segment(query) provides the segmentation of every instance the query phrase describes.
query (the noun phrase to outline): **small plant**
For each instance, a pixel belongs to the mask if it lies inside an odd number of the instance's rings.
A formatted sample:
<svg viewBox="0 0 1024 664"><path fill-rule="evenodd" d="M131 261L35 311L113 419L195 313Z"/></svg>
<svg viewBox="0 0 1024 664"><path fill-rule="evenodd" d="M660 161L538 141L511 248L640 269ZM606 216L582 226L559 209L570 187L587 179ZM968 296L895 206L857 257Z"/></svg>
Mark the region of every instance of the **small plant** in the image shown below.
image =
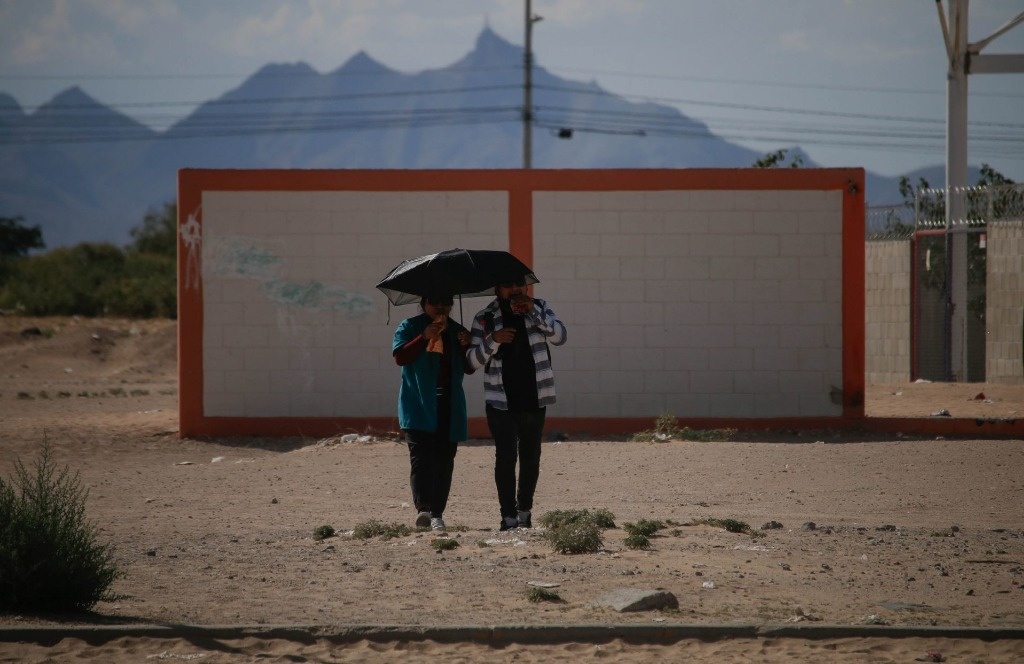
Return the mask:
<svg viewBox="0 0 1024 664"><path fill-rule="evenodd" d="M629 439L633 442L666 442L674 440L683 440L704 442L728 440L736 433L735 429L694 430L687 427L679 428L677 417L666 412L656 419L653 430L642 431L632 435Z"/></svg>
<svg viewBox="0 0 1024 664"><path fill-rule="evenodd" d="M615 528L614 516L608 509L600 509L592 512L586 509L581 510L556 510L548 512L541 516L539 520L540 524L546 528L553 529L566 525L582 522L589 522L603 529Z"/></svg>
<svg viewBox="0 0 1024 664"><path fill-rule="evenodd" d="M377 520L372 520L355 525L353 532L352 537L356 539L369 539L375 537L379 537L385 540L409 535L413 531L407 526L399 523L385 524Z"/></svg>
<svg viewBox="0 0 1024 664"><path fill-rule="evenodd" d="M29 393L24 391L19 391L17 395L18 400L19 399L26 400L31 400L35 398Z"/></svg>
<svg viewBox="0 0 1024 664"><path fill-rule="evenodd" d="M752 530L748 523L734 519L717 519L710 518L699 520L693 523L722 528L729 532L736 533L745 533L752 534Z"/></svg>
<svg viewBox="0 0 1024 664"><path fill-rule="evenodd" d="M457 548L461 545L456 539L450 538L439 538L432 541L431 545L435 550L444 551L452 550Z"/></svg>
<svg viewBox="0 0 1024 664"><path fill-rule="evenodd" d="M536 603L542 602L559 603L564 603L564 601L557 592L545 588L532 586L527 589L526 594L528 601Z"/></svg>
<svg viewBox="0 0 1024 664"><path fill-rule="evenodd" d="M601 549L603 542L599 528L593 521L581 520L574 523L564 524L553 528L549 528L545 534L546 539L551 543L556 552L567 554L595 553Z"/></svg>
<svg viewBox="0 0 1024 664"><path fill-rule="evenodd" d="M13 477L6 481L0 479L0 611L33 610L65 612L89 609L102 599L109 598L108 590L119 574L110 546L97 543L97 529L84 516L87 489L82 489L78 474L56 468L48 446L44 445L31 473L17 458Z"/></svg>
<svg viewBox="0 0 1024 664"><path fill-rule="evenodd" d="M314 530L313 537L314 541L321 541L335 535L335 529L329 525L323 525L318 527Z"/></svg>
<svg viewBox="0 0 1024 664"><path fill-rule="evenodd" d="M636 550L645 550L650 548L650 542L649 537L661 529L665 527L665 523L657 520L642 519L635 523L628 522L623 525L627 535L624 541L628 548Z"/></svg>
<svg viewBox="0 0 1024 664"><path fill-rule="evenodd" d="M650 548L650 541L647 536L639 532L628 532L624 542L628 548L636 550L646 550Z"/></svg>
<svg viewBox="0 0 1024 664"><path fill-rule="evenodd" d="M624 529L630 534L637 534L648 537L664 527L664 523L656 520L642 519L635 523L628 522L624 524Z"/></svg>

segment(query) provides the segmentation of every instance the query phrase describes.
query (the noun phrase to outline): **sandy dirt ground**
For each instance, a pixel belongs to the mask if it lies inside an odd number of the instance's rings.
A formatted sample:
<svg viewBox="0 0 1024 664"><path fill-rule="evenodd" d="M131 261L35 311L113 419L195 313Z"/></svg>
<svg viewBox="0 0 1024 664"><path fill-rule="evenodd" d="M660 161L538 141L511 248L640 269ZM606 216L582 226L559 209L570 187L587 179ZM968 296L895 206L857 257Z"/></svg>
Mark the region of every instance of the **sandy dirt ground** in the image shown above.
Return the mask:
<svg viewBox="0 0 1024 664"><path fill-rule="evenodd" d="M394 538L353 539L351 530L372 520L412 526L406 447L386 432L366 439L179 439L177 432L176 329L173 321L0 318L0 477L9 478L17 458L30 467L44 441L88 490L87 512L124 573L91 614L71 616L0 614L0 627L145 624L168 625L460 626L527 625L885 625L1024 629L1024 441L896 437L888 440L827 432L767 433L721 441L569 440L545 444L533 520L552 510L603 509L612 512L617 526L605 531L598 554L556 554L542 527L499 533L490 441L471 441L460 448L446 521L457 548L440 552L432 545L441 535L422 530ZM1024 660L1024 640L967 638L687 639L672 644L630 643L611 632L605 642L479 644L424 640L347 643L250 638L212 642L125 636L106 640L65 639L49 644L0 642L0 662L281 661L521 661L670 661L887 662L936 661L1005 662ZM868 416L928 416L945 408L955 417L1022 417L1024 385L909 384L868 386ZM678 601L677 609L621 612L602 604L606 594L622 589L670 591ZM626 547L624 524L644 519L664 521L647 551ZM753 535L707 525L711 519L734 519L750 525ZM557 602L530 602L526 592L539 584L558 594ZM312 534L318 526L331 525L339 534L319 542Z"/></svg>

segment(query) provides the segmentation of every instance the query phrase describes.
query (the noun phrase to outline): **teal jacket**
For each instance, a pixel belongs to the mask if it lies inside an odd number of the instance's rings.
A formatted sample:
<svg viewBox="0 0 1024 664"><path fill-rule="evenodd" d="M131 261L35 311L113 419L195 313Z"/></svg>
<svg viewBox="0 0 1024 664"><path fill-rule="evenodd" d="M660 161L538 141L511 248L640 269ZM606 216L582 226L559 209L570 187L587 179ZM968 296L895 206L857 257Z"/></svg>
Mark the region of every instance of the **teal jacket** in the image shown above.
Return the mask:
<svg viewBox="0 0 1024 664"><path fill-rule="evenodd" d="M401 381L398 400L399 428L427 431L437 431L437 386L439 378L442 354L423 351L411 364L402 366ZM444 344L455 351L451 353L451 411L450 440L454 442L465 441L468 437L467 408L463 382L466 367L463 354L458 343L457 333L465 328L449 318L449 323L443 337ZM392 353L422 333L432 319L424 313L402 321L394 333Z"/></svg>

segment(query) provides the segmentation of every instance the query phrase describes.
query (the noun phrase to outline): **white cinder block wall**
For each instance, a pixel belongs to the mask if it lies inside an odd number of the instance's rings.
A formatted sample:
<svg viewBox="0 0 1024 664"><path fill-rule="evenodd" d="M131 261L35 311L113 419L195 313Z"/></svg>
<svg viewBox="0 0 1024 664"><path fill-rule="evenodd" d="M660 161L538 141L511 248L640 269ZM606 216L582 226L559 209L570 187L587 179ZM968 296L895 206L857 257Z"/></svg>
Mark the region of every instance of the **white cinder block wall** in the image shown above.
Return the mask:
<svg viewBox="0 0 1024 664"><path fill-rule="evenodd" d="M856 292L862 285L863 254L842 256L856 234L862 172L817 170L797 172L711 171L422 171L183 171L180 176L179 331L182 433L281 435L394 426L400 373L390 354L394 329L418 306L391 307L374 285L402 260L451 248L510 249L530 260L540 280L534 292L549 301L568 327L568 344L551 348L559 398L548 415L584 427L593 418L624 421L659 417L747 419L844 417L843 390L856 413L859 377L858 346L863 340ZM479 429L484 415L481 374L466 377L469 412ZM454 316L468 326L487 298L456 302ZM734 182L752 182L749 188L726 189Z"/></svg>
<svg viewBox="0 0 1024 664"><path fill-rule="evenodd" d="M202 199L203 362L204 414L209 417L354 417L395 415L400 371L391 357L391 342L398 322L420 311L415 303L391 308L375 284L403 259L459 246L486 249L506 249L508 242L508 192L270 192L204 192ZM470 377L465 383L472 414L483 414L482 383ZM488 301L478 298L464 303L467 328L474 313Z"/></svg>
<svg viewBox="0 0 1024 664"><path fill-rule="evenodd" d="M910 381L911 361L911 243L906 240L889 240L885 241L870 241L865 243L865 371L867 384L891 384Z"/></svg>
<svg viewBox="0 0 1024 664"><path fill-rule="evenodd" d="M986 323L986 380L993 383L1012 384L1024 384L1024 221L1001 221L988 224Z"/></svg>
<svg viewBox="0 0 1024 664"><path fill-rule="evenodd" d="M568 417L656 417L665 412L680 417L747 417L840 416L843 408L830 397L831 390L842 386L842 210L840 192L794 191L636 191L632 192L538 192L533 199L533 223L538 296L548 299L569 329L568 345L551 350L560 400L548 413Z"/></svg>

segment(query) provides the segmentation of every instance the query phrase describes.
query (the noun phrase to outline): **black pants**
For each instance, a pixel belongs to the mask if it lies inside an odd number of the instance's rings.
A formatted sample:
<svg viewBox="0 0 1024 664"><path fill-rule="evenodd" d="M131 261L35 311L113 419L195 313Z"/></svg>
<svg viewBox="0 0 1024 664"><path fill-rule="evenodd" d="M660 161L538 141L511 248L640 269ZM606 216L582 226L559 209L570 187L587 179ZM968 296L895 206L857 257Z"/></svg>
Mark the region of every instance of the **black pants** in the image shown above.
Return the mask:
<svg viewBox="0 0 1024 664"><path fill-rule="evenodd" d="M454 468L454 461L459 444L449 441L451 404L449 396L438 396L438 427L436 432L408 429L405 433L410 456L410 482L414 504L417 510L429 512L432 517L442 517L449 497Z"/></svg>
<svg viewBox="0 0 1024 664"><path fill-rule="evenodd" d="M532 511L534 494L540 471L541 446L546 412L545 408L526 411L503 411L487 405L486 412L489 429L495 442L495 460L494 475L502 517L517 517L519 510ZM517 460L519 465L518 484L516 477Z"/></svg>

